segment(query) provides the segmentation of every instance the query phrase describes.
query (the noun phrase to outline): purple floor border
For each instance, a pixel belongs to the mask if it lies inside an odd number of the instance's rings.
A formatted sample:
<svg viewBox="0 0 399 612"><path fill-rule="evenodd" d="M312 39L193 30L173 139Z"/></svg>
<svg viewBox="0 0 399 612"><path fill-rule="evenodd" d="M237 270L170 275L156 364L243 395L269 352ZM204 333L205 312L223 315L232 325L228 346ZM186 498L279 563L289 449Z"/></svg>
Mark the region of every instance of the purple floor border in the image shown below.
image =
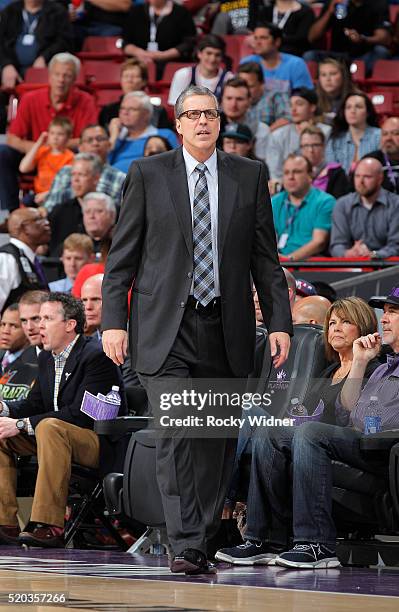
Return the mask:
<svg viewBox="0 0 399 612"><path fill-rule="evenodd" d="M0 569L18 572L37 572L126 579L165 580L175 582L244 586L249 587L276 588L362 595L399 596L399 570L391 569L342 568L325 570L286 570L282 568L258 566L252 567L233 567L226 564L219 564L217 576L206 576L188 577L169 574L166 557L140 556L117 552L106 552L94 550L55 549L51 550L35 549L28 550L15 547L0 546Z"/></svg>

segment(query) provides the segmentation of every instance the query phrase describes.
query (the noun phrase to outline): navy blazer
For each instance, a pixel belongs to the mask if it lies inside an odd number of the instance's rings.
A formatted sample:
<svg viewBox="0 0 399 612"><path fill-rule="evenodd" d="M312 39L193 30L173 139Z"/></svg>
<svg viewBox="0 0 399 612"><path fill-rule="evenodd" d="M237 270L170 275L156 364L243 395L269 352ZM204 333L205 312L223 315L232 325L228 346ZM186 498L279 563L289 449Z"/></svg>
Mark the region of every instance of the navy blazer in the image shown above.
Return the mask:
<svg viewBox="0 0 399 612"><path fill-rule="evenodd" d="M23 400L9 403L10 417L15 418L22 418L29 417L31 425L34 429L42 419L53 417L84 428L92 429L95 421L79 410L85 390L97 395L97 393L107 394L113 385L119 385L122 402L119 415L123 415L127 413L123 382L118 368L105 354L97 341L80 335L65 364L60 384L58 396L58 411L54 410L53 396L55 377L54 359L50 351L41 351L38 358L39 368L39 374L29 396Z"/></svg>

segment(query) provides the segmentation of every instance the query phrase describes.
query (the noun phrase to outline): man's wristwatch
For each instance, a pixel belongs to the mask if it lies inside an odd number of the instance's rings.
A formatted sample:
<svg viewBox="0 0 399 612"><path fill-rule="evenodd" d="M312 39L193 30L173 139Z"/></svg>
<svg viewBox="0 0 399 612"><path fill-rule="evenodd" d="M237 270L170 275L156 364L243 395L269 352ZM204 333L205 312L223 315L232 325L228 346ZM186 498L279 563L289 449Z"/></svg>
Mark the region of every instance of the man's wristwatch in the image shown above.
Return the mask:
<svg viewBox="0 0 399 612"><path fill-rule="evenodd" d="M26 430L26 425L24 419L18 419L16 422L16 426L20 433Z"/></svg>

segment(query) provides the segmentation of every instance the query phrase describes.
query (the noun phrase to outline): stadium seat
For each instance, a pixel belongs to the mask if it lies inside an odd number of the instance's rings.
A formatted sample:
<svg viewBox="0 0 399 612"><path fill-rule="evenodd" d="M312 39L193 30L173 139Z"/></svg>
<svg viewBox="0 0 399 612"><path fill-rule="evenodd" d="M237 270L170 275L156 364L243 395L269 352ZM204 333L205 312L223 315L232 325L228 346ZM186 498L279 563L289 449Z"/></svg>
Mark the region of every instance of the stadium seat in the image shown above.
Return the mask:
<svg viewBox="0 0 399 612"><path fill-rule="evenodd" d="M120 37L94 36L90 36L85 39L82 50L82 51L76 54L83 60L110 60L123 61L124 57L125 57L122 48L122 41Z"/></svg>
<svg viewBox="0 0 399 612"><path fill-rule="evenodd" d="M174 75L176 71L184 67L191 67L195 65L194 61L190 63L174 62L168 62L165 67L161 82L157 82L158 85L165 86L169 87L172 81Z"/></svg>
<svg viewBox="0 0 399 612"><path fill-rule="evenodd" d="M309 72L313 81L316 81L318 76L318 64L316 61L312 60L306 62Z"/></svg>
<svg viewBox="0 0 399 612"><path fill-rule="evenodd" d="M120 89L120 64L112 61L86 60L82 64L82 69L86 84L95 89Z"/></svg>
<svg viewBox="0 0 399 612"><path fill-rule="evenodd" d="M365 65L363 60L354 60L350 65L350 71L352 80L360 86L364 86L366 77L365 69Z"/></svg>
<svg viewBox="0 0 399 612"><path fill-rule="evenodd" d="M382 60L380 59L375 62L373 69L372 75L366 82L367 86L373 85L387 85L398 86L399 64L399 60Z"/></svg>
<svg viewBox="0 0 399 612"><path fill-rule="evenodd" d="M385 91L375 92L374 91L367 94L371 100L378 115L389 116L396 114L394 110L394 96L393 92L389 91Z"/></svg>
<svg viewBox="0 0 399 612"><path fill-rule="evenodd" d="M393 25L394 24L398 16L399 12L399 5L390 5L389 8L390 21Z"/></svg>
<svg viewBox="0 0 399 612"><path fill-rule="evenodd" d="M96 89L95 94L96 102L98 107L101 108L106 105L112 103L117 102L123 93L121 89Z"/></svg>

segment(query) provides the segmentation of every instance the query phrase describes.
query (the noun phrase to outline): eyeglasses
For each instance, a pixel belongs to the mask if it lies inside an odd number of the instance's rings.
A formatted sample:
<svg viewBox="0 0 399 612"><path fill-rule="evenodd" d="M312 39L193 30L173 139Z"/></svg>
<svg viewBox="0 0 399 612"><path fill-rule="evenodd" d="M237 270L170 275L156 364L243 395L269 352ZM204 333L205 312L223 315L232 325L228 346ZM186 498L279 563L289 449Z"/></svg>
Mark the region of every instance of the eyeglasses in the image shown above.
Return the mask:
<svg viewBox="0 0 399 612"><path fill-rule="evenodd" d="M188 110L180 114L178 118L179 119L185 115L189 120L196 120L200 119L201 115L204 114L205 118L209 120L216 120L220 115L220 110L212 108L214 109L196 110Z"/></svg>
<svg viewBox="0 0 399 612"><path fill-rule="evenodd" d="M91 144L95 142L102 143L100 142L104 142L109 139L105 136L97 136L93 137L85 138L86 139L82 140L82 143L86 143Z"/></svg>

